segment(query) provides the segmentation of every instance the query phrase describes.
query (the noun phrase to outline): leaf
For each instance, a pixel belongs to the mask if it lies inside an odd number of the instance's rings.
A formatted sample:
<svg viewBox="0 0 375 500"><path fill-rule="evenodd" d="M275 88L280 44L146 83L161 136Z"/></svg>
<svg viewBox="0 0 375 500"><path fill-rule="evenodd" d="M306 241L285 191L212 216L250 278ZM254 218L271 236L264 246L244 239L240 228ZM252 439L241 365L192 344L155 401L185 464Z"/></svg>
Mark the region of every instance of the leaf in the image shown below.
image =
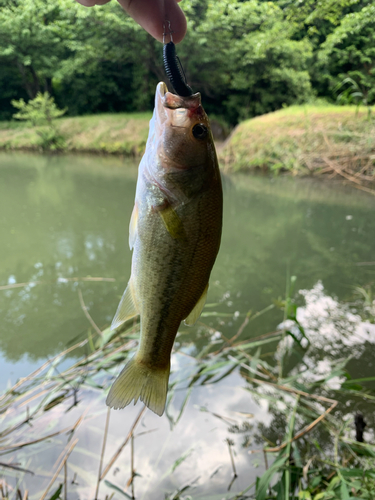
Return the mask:
<svg viewBox="0 0 375 500"><path fill-rule="evenodd" d="M317 493L319 494L315 495L313 500L321 500L325 498L326 497L326 493L324 492L320 492L322 493Z"/></svg>
<svg viewBox="0 0 375 500"><path fill-rule="evenodd" d="M363 388L364 387L360 385L352 382L353 381L345 381L341 386L342 389L356 391L361 391Z"/></svg>
<svg viewBox="0 0 375 500"><path fill-rule="evenodd" d="M281 476L278 482L273 486L273 490L276 492L277 496L276 495L276 500L285 500L289 495L290 494L286 494L286 486L285 488L286 482L286 474L288 471L286 470Z"/></svg>
<svg viewBox="0 0 375 500"><path fill-rule="evenodd" d="M230 364L232 362L228 361L221 361L223 362L214 363L216 364L206 366L200 373L200 375L206 374L206 373L214 371L224 366L226 366Z"/></svg>
<svg viewBox="0 0 375 500"><path fill-rule="evenodd" d="M50 498L50 500L57 500L60 496L63 486L63 483L62 485L61 483L55 492Z"/></svg>
<svg viewBox="0 0 375 500"><path fill-rule="evenodd" d="M189 457L193 450L193 448L190 448L186 453L180 456L164 474L161 478L162 479L163 479L172 473L173 473L176 468Z"/></svg>
<svg viewBox="0 0 375 500"><path fill-rule="evenodd" d="M276 335L273 337L260 341L249 342L249 343L236 346L235 348L238 350L244 350L252 348L269 343L277 341L281 335Z"/></svg>
<svg viewBox="0 0 375 500"><path fill-rule="evenodd" d="M343 477L366 477L375 478L375 471L373 470L366 470L359 468L347 469L349 468L341 468L340 471Z"/></svg>
<svg viewBox="0 0 375 500"><path fill-rule="evenodd" d="M97 347L103 347L111 340L116 336L119 334L117 330L113 330L109 327L110 328L106 328L102 333L102 337L98 339L97 343Z"/></svg>
<svg viewBox="0 0 375 500"><path fill-rule="evenodd" d="M114 354L109 356L105 359L104 360L99 362L96 366L98 369L108 365L113 366L114 363L122 362L126 360L126 353L116 353Z"/></svg>
<svg viewBox="0 0 375 500"><path fill-rule="evenodd" d="M182 415L188 401L191 394L193 388L191 387L189 387L187 391L186 395L180 409L180 411L175 421L175 426L178 423Z"/></svg>
<svg viewBox="0 0 375 500"><path fill-rule="evenodd" d="M88 341L91 353L95 352L95 347L92 336L91 331L91 329L89 328L87 333L88 335Z"/></svg>
<svg viewBox="0 0 375 500"><path fill-rule="evenodd" d="M119 487L107 480L104 480L105 485L113 489L127 498L131 500L133 498L125 492Z"/></svg>
<svg viewBox="0 0 375 500"><path fill-rule="evenodd" d="M344 479L342 479L341 482L340 486L340 490L341 500L350 500L351 496L350 495Z"/></svg>
<svg viewBox="0 0 375 500"><path fill-rule="evenodd" d="M311 483L311 487L314 489L320 484L322 480L322 476L320 475L314 477Z"/></svg>
<svg viewBox="0 0 375 500"><path fill-rule="evenodd" d="M51 409L55 406L59 404L64 401L67 395L66 393L63 394L58 396L53 399L46 404L43 409L45 411L47 411Z"/></svg>
<svg viewBox="0 0 375 500"><path fill-rule="evenodd" d="M350 443L350 448L351 446L352 451L359 455L371 457L375 457L375 449L373 445L369 445L365 443L361 443L353 440L347 440L346 442Z"/></svg>
<svg viewBox="0 0 375 500"><path fill-rule="evenodd" d="M350 382L355 383L366 382L375 381L375 377L367 377L354 379L350 378L347 377L347 382L346 380L343 384L350 381Z"/></svg>
<svg viewBox="0 0 375 500"><path fill-rule="evenodd" d="M285 463L289 456L283 453L272 465L261 477L257 485L256 494L256 500L265 500L267 496L267 492L269 484L274 474L278 472Z"/></svg>
<svg viewBox="0 0 375 500"><path fill-rule="evenodd" d="M227 371L224 371L224 373L220 374L219 377L214 380L213 383L216 383L222 380L232 373L236 368L237 367L236 365L232 365Z"/></svg>
<svg viewBox="0 0 375 500"><path fill-rule="evenodd" d="M338 485L340 482L340 477L337 475L335 475L331 480L329 483L327 490L328 491L334 490Z"/></svg>
<svg viewBox="0 0 375 500"><path fill-rule="evenodd" d="M302 500L311 500L311 493L309 491L305 490L303 491L299 491L298 496L299 499Z"/></svg>
<svg viewBox="0 0 375 500"><path fill-rule="evenodd" d="M211 311L209 312L203 312L201 315L201 317L212 317L210 316L217 317L228 317L232 318L233 317L233 313L223 313Z"/></svg>
<svg viewBox="0 0 375 500"><path fill-rule="evenodd" d="M272 395L264 392L264 393L260 394L262 399L266 399L271 402L275 404L279 404L280 402L280 397L277 397L277 395ZM255 396L260 397L259 392L259 390L253 389L249 387L245 387L245 391L246 390L254 394ZM290 409L288 405L286 405L285 409L283 408L278 411L282 411L284 413L288 413ZM285 400L282 402L286 404Z"/></svg>
<svg viewBox="0 0 375 500"><path fill-rule="evenodd" d="M297 467L302 469L303 467L302 461L301 457L300 452L296 443L297 442L292 442L293 454L294 460Z"/></svg>

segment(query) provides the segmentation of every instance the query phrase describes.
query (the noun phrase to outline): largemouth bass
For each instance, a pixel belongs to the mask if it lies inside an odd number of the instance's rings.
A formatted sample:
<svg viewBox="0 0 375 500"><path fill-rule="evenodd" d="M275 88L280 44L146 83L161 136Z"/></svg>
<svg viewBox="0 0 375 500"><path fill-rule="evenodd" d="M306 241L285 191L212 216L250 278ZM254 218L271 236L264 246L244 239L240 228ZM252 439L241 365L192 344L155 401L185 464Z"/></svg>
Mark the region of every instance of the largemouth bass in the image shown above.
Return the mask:
<svg viewBox="0 0 375 500"><path fill-rule="evenodd" d="M131 402L143 401L152 411L161 416L164 411L167 393L170 368L170 356L176 334L182 320L190 326L198 319L205 304L210 274L219 249L222 225L222 187L214 144L207 116L202 107L199 93L184 98L168 92L165 84L161 81L156 88L155 105L145 152L139 167L135 204L131 218L129 244L133 252L131 276L112 323L112 328L116 328L130 318L140 314L140 342L136 354L126 365L111 388L107 400L107 405L116 409L123 408Z"/></svg>

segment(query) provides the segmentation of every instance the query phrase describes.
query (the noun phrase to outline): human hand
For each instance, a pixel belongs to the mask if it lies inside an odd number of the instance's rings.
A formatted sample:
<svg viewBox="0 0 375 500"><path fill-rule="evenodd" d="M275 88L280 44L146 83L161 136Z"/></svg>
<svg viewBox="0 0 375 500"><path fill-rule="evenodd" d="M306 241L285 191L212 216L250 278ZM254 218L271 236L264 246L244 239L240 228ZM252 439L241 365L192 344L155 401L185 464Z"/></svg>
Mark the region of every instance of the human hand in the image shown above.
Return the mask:
<svg viewBox="0 0 375 500"><path fill-rule="evenodd" d="M178 5L179 0L117 0L120 4L129 15L152 36L159 41L163 42L163 24L168 20L173 31L173 42L178 43L184 38L186 31L186 19L181 9ZM111 0L77 0L80 4L90 7L96 5L103 5Z"/></svg>

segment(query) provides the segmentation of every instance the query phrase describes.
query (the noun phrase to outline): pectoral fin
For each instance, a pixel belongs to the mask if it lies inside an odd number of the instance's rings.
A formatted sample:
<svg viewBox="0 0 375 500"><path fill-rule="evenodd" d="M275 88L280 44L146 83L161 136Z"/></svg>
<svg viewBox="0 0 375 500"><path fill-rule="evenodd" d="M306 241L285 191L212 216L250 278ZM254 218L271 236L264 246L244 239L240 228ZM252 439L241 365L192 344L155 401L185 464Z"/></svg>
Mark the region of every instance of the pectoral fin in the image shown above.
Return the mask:
<svg viewBox="0 0 375 500"><path fill-rule="evenodd" d="M187 238L183 224L180 218L172 206L168 205L168 206L158 211L160 215L167 230L172 237L172 238L180 240L187 240Z"/></svg>
<svg viewBox="0 0 375 500"><path fill-rule="evenodd" d="M184 323L188 326L193 326L199 318L206 302L207 295L209 283L208 285L208 282L202 295L198 301L193 309L188 316L184 321Z"/></svg>
<svg viewBox="0 0 375 500"><path fill-rule="evenodd" d="M138 213L138 208L137 203L136 201L132 212L129 228L129 246L131 250L134 246L137 236Z"/></svg>
<svg viewBox="0 0 375 500"><path fill-rule="evenodd" d="M130 280L126 289L122 297L113 320L111 325L111 329L114 330L123 323L139 314L137 310L132 289L132 284Z"/></svg>

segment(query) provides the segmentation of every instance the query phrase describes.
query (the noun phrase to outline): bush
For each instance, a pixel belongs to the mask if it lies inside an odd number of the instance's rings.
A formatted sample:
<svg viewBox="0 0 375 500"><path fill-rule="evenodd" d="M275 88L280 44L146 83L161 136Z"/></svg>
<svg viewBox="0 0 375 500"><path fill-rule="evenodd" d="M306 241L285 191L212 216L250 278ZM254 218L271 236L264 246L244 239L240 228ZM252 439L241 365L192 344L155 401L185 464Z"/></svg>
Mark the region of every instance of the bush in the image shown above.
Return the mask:
<svg viewBox="0 0 375 500"><path fill-rule="evenodd" d="M65 114L66 109L62 110L57 107L54 101L54 98L50 96L48 92L42 93L38 92L35 98L26 103L23 99L11 101L12 105L20 111L14 114L12 118L29 121L35 126L42 125L43 127L37 131L37 132L41 139L39 144L42 150L56 150L64 148L64 137L60 134L55 125L54 120L59 117Z"/></svg>
<svg viewBox="0 0 375 500"><path fill-rule="evenodd" d="M53 125L53 120L65 114L67 110L66 109L62 110L58 109L54 101L54 98L50 96L48 92L43 93L38 92L35 98L26 103L23 99L11 101L12 105L20 111L12 116L17 119L31 121L33 126L48 124L51 128Z"/></svg>

